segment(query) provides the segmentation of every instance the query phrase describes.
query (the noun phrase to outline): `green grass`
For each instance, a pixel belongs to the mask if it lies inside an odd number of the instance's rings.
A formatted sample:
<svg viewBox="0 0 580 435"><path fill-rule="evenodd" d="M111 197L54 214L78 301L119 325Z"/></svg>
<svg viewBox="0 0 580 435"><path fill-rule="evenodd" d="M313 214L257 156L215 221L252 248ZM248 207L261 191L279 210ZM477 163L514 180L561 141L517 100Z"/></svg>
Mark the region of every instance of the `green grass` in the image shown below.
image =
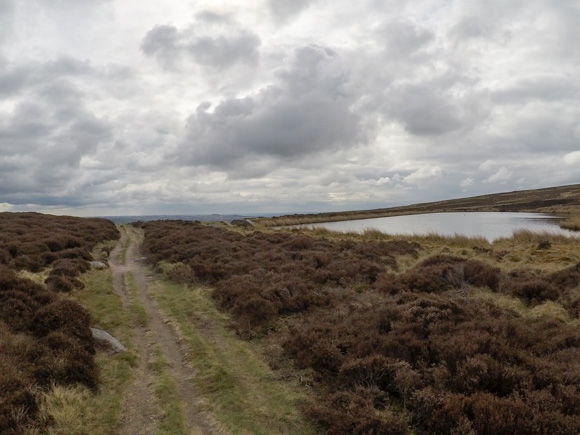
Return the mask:
<svg viewBox="0 0 580 435"><path fill-rule="evenodd" d="M303 434L314 433L313 429L305 423L300 412L301 405L305 403L306 397L291 386L275 379L274 374L262 358L258 357L259 350L250 343L242 341L227 327L230 318L216 309L211 299L208 289L201 287L192 288L163 280L149 286L153 295L162 310L175 321L181 335L187 344L196 375L196 382L203 400L205 410L229 433L258 434Z"/></svg>
<svg viewBox="0 0 580 435"><path fill-rule="evenodd" d="M43 412L54 419L55 425L49 430L50 434L117 434L122 411L125 390L131 377L132 367L137 363L130 338L130 317L124 309L120 300L113 290L110 270L92 270L81 276L86 288L74 292L69 296L85 307L91 314L93 327L105 330L114 336L130 350L113 356L98 353L96 360L99 370L100 385L96 394L83 387L57 387L46 393L44 400Z"/></svg>
<svg viewBox="0 0 580 435"><path fill-rule="evenodd" d="M134 321L137 325L144 326L148 324L148 318L146 310L140 302L137 295L137 287L136 282L134 276L130 271L125 274L125 283L129 291L129 296L131 307L132 316Z"/></svg>
<svg viewBox="0 0 580 435"><path fill-rule="evenodd" d="M174 379L167 371L167 361L161 350L157 347L155 350L155 358L151 365L156 377L155 393L161 405L162 413L162 418L159 424L158 429L160 434L174 435L187 433L183 409Z"/></svg>

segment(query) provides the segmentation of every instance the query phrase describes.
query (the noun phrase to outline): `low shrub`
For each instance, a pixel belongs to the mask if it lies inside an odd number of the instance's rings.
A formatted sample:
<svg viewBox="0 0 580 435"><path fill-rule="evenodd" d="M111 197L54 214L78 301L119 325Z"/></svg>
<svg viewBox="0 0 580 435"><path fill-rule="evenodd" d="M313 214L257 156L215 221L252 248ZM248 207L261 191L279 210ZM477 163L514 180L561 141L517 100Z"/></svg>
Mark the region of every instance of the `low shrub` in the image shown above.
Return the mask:
<svg viewBox="0 0 580 435"><path fill-rule="evenodd" d="M43 337L54 331L61 331L84 342L89 350L94 354L94 349L92 345L92 333L90 329L90 316L87 311L75 302L67 300L58 300L37 310L32 320L32 332L38 337Z"/></svg>
<svg viewBox="0 0 580 435"><path fill-rule="evenodd" d="M560 294L559 290L549 282L543 279L533 279L529 280L516 282L511 282L509 286L506 290L512 295L521 298L529 304L533 306L537 305L547 300L556 300Z"/></svg>
<svg viewBox="0 0 580 435"><path fill-rule="evenodd" d="M46 433L48 421L39 416L40 393L54 385L79 383L95 389L99 383L94 358L94 349L88 314L81 306L71 301L61 300L54 291L69 291L83 284L75 278L87 269L91 251L96 244L105 240L118 238L119 234L114 224L108 220L49 216L36 213L0 213L0 433ZM53 265L46 287L18 276L14 270L27 270L36 272Z"/></svg>
<svg viewBox="0 0 580 435"><path fill-rule="evenodd" d="M50 275L44 282L49 290L59 293L70 293L75 289L75 285L66 277L61 275Z"/></svg>
<svg viewBox="0 0 580 435"><path fill-rule="evenodd" d="M397 277L391 274L381 274L378 278L377 287L384 292L394 294L404 290L409 290L428 293L440 293L452 289L457 289L470 286L475 287L487 287L496 292L499 287L501 274L499 269L476 260L471 260L445 255L436 255L421 262L405 273Z"/></svg>

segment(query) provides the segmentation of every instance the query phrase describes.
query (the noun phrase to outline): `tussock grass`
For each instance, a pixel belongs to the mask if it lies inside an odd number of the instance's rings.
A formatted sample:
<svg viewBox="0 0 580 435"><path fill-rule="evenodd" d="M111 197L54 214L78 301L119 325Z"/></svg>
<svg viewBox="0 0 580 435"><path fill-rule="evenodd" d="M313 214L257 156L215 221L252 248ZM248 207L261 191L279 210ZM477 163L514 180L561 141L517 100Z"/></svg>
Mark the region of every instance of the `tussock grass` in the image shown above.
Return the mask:
<svg viewBox="0 0 580 435"><path fill-rule="evenodd" d="M511 310L517 313L523 317L529 310L527 306L521 299L503 294L491 291L487 289L482 288L475 291L470 294L473 298L481 300L488 301L493 303L499 307Z"/></svg>
<svg viewBox="0 0 580 435"><path fill-rule="evenodd" d="M123 308L121 301L113 290L111 272L107 270L91 270L81 277L86 289L76 291L66 296L81 303L91 314L94 327L105 330L113 335L128 348L128 352L115 355L97 354L96 361L99 372L99 388L95 393L82 386L53 388L44 395L43 412L46 417L54 419L55 425L49 429L49 434L110 434L117 433L123 407L124 393L130 379L132 368L137 363L130 337L130 316Z"/></svg>
<svg viewBox="0 0 580 435"><path fill-rule="evenodd" d="M41 412L47 420L54 420L54 424L47 432L52 435L62 435L87 433L85 410L78 404L88 404L91 400L91 392L86 388L81 386L71 387L66 387L54 385L44 397Z"/></svg>
<svg viewBox="0 0 580 435"><path fill-rule="evenodd" d="M484 237L478 236L473 237L457 234L450 236L443 235L433 232L431 232L424 236L419 235L411 238L421 241L439 244L447 246L465 248L473 248L474 246L478 247L489 248L491 245L489 241Z"/></svg>
<svg viewBox="0 0 580 435"><path fill-rule="evenodd" d="M276 433L283 434L307 434L315 432L304 421L299 410L300 406L305 403L305 397L290 386L275 379L273 372L258 355L258 350L249 342L241 341L229 328L230 318L216 309L210 295L210 290L203 287L189 287L164 280L150 287L152 294L162 310L173 319L189 349L190 357L196 372L196 383L203 401L202 407L217 420L227 433L266 434Z"/></svg>
<svg viewBox="0 0 580 435"><path fill-rule="evenodd" d="M27 270L20 270L16 272L17 276L23 278L28 279L38 284L43 284L50 274L51 268L49 267L35 273Z"/></svg>
<svg viewBox="0 0 580 435"><path fill-rule="evenodd" d="M580 319L576 319L570 316L569 312L560 304L554 301L546 301L533 307L529 307L522 299L504 294L493 292L488 289L482 288L470 293L470 297L481 300L491 302L499 307L511 310L515 312L522 317L526 318L535 319L546 318L569 324L580 325Z"/></svg>
<svg viewBox="0 0 580 435"><path fill-rule="evenodd" d="M526 316L534 319L539 318L545 317L563 322L564 323L568 323L574 320L570 316L568 312L563 306L556 302L552 301L547 301L530 309Z"/></svg>
<svg viewBox="0 0 580 435"><path fill-rule="evenodd" d="M538 243L542 241L549 240L549 241L561 244L578 244L578 239L573 237L569 237L565 235L550 233L552 232L535 232L527 230L520 230L515 232L514 232L511 238L515 241L520 241L526 243Z"/></svg>

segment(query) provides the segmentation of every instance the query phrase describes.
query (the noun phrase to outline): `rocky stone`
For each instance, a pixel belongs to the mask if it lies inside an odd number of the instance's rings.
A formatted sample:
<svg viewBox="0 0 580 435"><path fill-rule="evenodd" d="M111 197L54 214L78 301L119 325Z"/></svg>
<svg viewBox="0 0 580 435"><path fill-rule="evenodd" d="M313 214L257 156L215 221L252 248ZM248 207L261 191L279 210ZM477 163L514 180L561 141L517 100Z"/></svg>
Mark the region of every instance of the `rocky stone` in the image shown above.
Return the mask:
<svg viewBox="0 0 580 435"><path fill-rule="evenodd" d="M106 348L114 353L118 353L126 351L126 348L115 338L107 332L105 331L94 328L91 328L92 334L96 344Z"/></svg>
<svg viewBox="0 0 580 435"><path fill-rule="evenodd" d="M91 261L90 264L91 268L98 269L105 269L109 267L104 263L100 261Z"/></svg>

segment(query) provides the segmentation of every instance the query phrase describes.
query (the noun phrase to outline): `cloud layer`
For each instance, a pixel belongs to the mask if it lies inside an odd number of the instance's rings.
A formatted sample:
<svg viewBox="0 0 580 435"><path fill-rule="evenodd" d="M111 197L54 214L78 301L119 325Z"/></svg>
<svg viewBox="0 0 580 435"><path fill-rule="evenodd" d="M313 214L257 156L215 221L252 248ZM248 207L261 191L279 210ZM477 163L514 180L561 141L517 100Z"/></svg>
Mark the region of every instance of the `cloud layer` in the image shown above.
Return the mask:
<svg viewBox="0 0 580 435"><path fill-rule="evenodd" d="M541 0L504 2L476 0L462 1L345 2L266 0L242 6L227 0L205 3L166 2L160 10L157 2L128 0L72 1L5 0L0 6L0 208L18 210L30 209L78 214L197 213L230 212L251 213L315 211L379 207L477 194L580 182L580 27L580 6L575 3Z"/></svg>

